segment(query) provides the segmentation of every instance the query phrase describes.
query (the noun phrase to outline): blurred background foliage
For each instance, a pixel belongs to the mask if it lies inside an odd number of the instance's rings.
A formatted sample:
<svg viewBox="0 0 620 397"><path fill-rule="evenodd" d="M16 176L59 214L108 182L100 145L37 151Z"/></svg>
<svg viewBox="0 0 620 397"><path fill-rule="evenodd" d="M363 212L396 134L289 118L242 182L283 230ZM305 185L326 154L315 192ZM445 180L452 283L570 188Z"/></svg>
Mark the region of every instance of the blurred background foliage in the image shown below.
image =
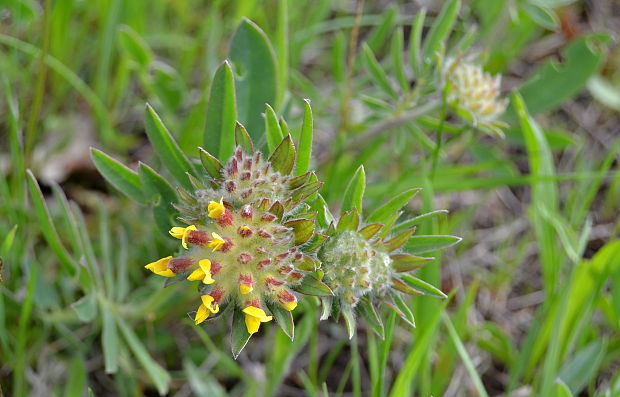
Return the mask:
<svg viewBox="0 0 620 397"><path fill-rule="evenodd" d="M3 265L0 287L0 386L8 396L70 396L95 395L392 396L464 396L469 395L620 396L620 244L618 240L620 57L613 33L620 31L620 5L609 1L534 0L410 1L237 1L1 0L0 5L1 89L0 102L0 255ZM193 294L176 285L161 290L161 280L148 276L141 266L171 248L173 242L157 229L150 211L118 195L95 171L87 150L92 145L114 154L136 169L138 161L157 166L144 132L144 102L153 105L185 152L193 157L203 140L213 73L228 58L235 74L239 117L252 134L262 135L264 103L287 120L294 138L299 138L304 98L310 99L314 116L314 165L325 184L321 194L337 209L344 189L361 164L365 165L367 209L412 187L425 188L406 210L415 214L445 208L451 211L418 226L421 232L464 236L463 243L417 274L451 294L445 303L421 296L411 301L418 327L413 331L391 317L385 342L363 327L350 343L342 327L318 322L317 303L308 299L299 312L294 343L274 327L265 327L236 361L229 356L226 323L195 327L185 313L195 304ZM439 73L438 59L474 51L489 72L503 74L504 93L517 92L503 119L508 125L504 141L450 115L444 119L440 113L414 114ZM415 51L424 53L424 63L416 63Z"/></svg>

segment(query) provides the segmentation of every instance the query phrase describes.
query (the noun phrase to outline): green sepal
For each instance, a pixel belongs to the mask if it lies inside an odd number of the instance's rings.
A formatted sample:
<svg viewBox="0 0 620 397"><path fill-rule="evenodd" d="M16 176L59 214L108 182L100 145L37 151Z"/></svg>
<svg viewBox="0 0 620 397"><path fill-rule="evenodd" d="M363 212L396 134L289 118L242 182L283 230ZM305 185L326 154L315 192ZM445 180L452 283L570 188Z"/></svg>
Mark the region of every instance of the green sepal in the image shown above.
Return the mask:
<svg viewBox="0 0 620 397"><path fill-rule="evenodd" d="M378 208L369 215L366 220L369 222L383 222L390 218L394 213L398 211L410 201L421 189L416 187L415 189L411 189L397 195L393 198Z"/></svg>
<svg viewBox="0 0 620 397"><path fill-rule="evenodd" d="M268 147L269 151L273 153L275 150L277 144L281 142L285 135L284 135L279 123L278 124L278 119L276 114L272 107L268 104L266 104L265 113L264 111L265 119L265 134L267 139Z"/></svg>
<svg viewBox="0 0 620 397"><path fill-rule="evenodd" d="M419 235L417 236L412 236L409 240L405 248L406 251L415 254L420 254L447 248L460 242L463 238L449 235Z"/></svg>
<svg viewBox="0 0 620 397"><path fill-rule="evenodd" d="M311 274L306 274L303 278L300 284L293 287L295 291L305 295L320 296L334 296L333 291L326 284L319 280Z"/></svg>
<svg viewBox="0 0 620 397"><path fill-rule="evenodd" d="M367 225L358 231L366 240L369 240L377 233L382 229L384 225L381 223L373 223Z"/></svg>
<svg viewBox="0 0 620 397"><path fill-rule="evenodd" d="M428 283L409 274L400 274L400 279L411 288L415 290L419 294L441 298L447 298L447 295L440 290L436 287Z"/></svg>
<svg viewBox="0 0 620 397"><path fill-rule="evenodd" d="M392 276L392 287L397 290L410 295L422 295L423 293L411 287L400 278L396 276Z"/></svg>
<svg viewBox="0 0 620 397"><path fill-rule="evenodd" d="M292 228L295 236L295 244L300 245L308 241L312 236L314 232L315 226L314 221L306 219L296 219L284 223L284 226Z"/></svg>
<svg viewBox="0 0 620 397"><path fill-rule="evenodd" d="M381 248L386 252L391 252L396 250L403 246L410 238L413 234L415 232L415 228L411 228L413 229L406 230L400 233L391 239L381 244Z"/></svg>
<svg viewBox="0 0 620 397"><path fill-rule="evenodd" d="M398 211L393 214L384 222L382 230L378 233L377 237L382 239L385 238L391 233L392 227L396 221L401 215L403 211Z"/></svg>
<svg viewBox="0 0 620 397"><path fill-rule="evenodd" d="M240 146L244 152L249 154L254 152L254 146L251 138L245 127L239 122L236 122L235 133L235 141L236 145Z"/></svg>
<svg viewBox="0 0 620 397"><path fill-rule="evenodd" d="M396 292L392 292L390 295L392 299L392 302L384 301L384 303L394 310L403 320L411 326L416 328L414 315L408 306L404 301L400 295L400 294Z"/></svg>
<svg viewBox="0 0 620 397"><path fill-rule="evenodd" d="M189 173L187 173L187 176L193 189L196 190L201 190L206 189L206 185L201 181L197 178Z"/></svg>
<svg viewBox="0 0 620 397"><path fill-rule="evenodd" d="M281 220L284 214L284 208L283 204L278 201L277 201L272 204L268 211L274 215L279 219L277 220Z"/></svg>
<svg viewBox="0 0 620 397"><path fill-rule="evenodd" d="M283 308L276 303L271 302L267 300L266 305L273 316L275 320L278 325L287 336L292 340L294 340L294 322L293 317L291 312Z"/></svg>
<svg viewBox="0 0 620 397"><path fill-rule="evenodd" d="M194 196L186 190L184 188L178 187L176 188L177 192L181 200L186 203L192 206L194 206L198 204L198 202Z"/></svg>
<svg viewBox="0 0 620 397"><path fill-rule="evenodd" d="M380 317L377 313L371 301L368 297L364 297L359 303L356 307L361 316L363 317L366 322L372 329L382 340L385 338L384 333L384 327L382 321Z"/></svg>
<svg viewBox="0 0 620 397"><path fill-rule="evenodd" d="M298 203L304 200L312 195L318 191L322 187L323 183L318 181L314 182L308 183L297 189L291 195L293 203Z"/></svg>
<svg viewBox="0 0 620 397"><path fill-rule="evenodd" d="M293 190L298 188L302 186L307 183L310 179L310 178L313 172L309 171L301 175L295 177L291 179L288 183L289 188Z"/></svg>
<svg viewBox="0 0 620 397"><path fill-rule="evenodd" d="M205 170L212 178L217 179L222 179L221 171L223 168L223 166L219 160L201 147L199 147L200 158L202 165Z"/></svg>
<svg viewBox="0 0 620 397"><path fill-rule="evenodd" d="M308 244L303 247L304 251L311 252L318 248L325 242L328 237L325 235L319 233L315 233L309 241Z"/></svg>
<svg viewBox="0 0 620 397"><path fill-rule="evenodd" d="M314 271L316 270L318 266L317 265L318 261L307 255L304 255L302 261L297 266L298 269L305 271Z"/></svg>
<svg viewBox="0 0 620 397"><path fill-rule="evenodd" d="M287 135L280 143L269 158L269 160L274 170L278 172L283 175L287 175L290 174L295 164L296 152L294 144L290 135Z"/></svg>
<svg viewBox="0 0 620 397"><path fill-rule="evenodd" d="M360 221L360 217L358 213L357 208L354 207L351 211L346 211L340 218L336 227L337 231L342 231L347 230L356 231L359 226Z"/></svg>
<svg viewBox="0 0 620 397"><path fill-rule="evenodd" d="M355 333L356 327L356 321L355 316L352 310L353 309L343 309L342 313L348 333L349 339L353 339L352 338Z"/></svg>
<svg viewBox="0 0 620 397"><path fill-rule="evenodd" d="M233 310L232 322L231 339L231 347L233 358L236 359L244 348L250 339L251 335L247 330L245 323L245 315L240 308L236 307Z"/></svg>
<svg viewBox="0 0 620 397"><path fill-rule="evenodd" d="M404 272L408 272L424 266L429 262L436 258L430 257L423 257L407 254L402 253L400 254L394 254L389 256L392 260L392 267L395 271L399 273Z"/></svg>

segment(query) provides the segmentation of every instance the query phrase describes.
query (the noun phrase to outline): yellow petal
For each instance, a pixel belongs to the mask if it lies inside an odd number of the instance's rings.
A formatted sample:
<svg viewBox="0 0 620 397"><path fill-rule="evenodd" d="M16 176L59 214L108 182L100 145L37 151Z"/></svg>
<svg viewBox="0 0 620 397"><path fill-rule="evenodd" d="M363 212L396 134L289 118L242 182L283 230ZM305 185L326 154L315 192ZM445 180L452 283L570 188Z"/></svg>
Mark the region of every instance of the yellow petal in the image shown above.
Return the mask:
<svg viewBox="0 0 620 397"><path fill-rule="evenodd" d="M212 234L213 239L208 242L209 247L213 248L212 249L212 253L219 249L225 244L225 240L218 234L214 232Z"/></svg>
<svg viewBox="0 0 620 397"><path fill-rule="evenodd" d="M162 258L155 262L150 263L145 266L146 269L150 270L155 274L167 277L174 277L175 273L170 269L167 268L168 264L172 258L172 256L167 256L169 257Z"/></svg>
<svg viewBox="0 0 620 397"><path fill-rule="evenodd" d="M187 280L191 281L195 281L202 280L205 278L205 274L203 270L200 268L199 268L195 270L187 277Z"/></svg>
<svg viewBox="0 0 620 397"><path fill-rule="evenodd" d="M199 261L199 264L200 268L204 273L203 283L206 284L211 284L215 282L210 272L211 266L211 261L208 259L204 259Z"/></svg>
<svg viewBox="0 0 620 397"><path fill-rule="evenodd" d="M239 287L240 293L243 295L247 294L253 291L253 287L245 284L240 284Z"/></svg>
<svg viewBox="0 0 620 397"><path fill-rule="evenodd" d="M181 227L172 227L169 232L171 236L176 237L174 238L180 239L182 238L185 230L185 228Z"/></svg>
<svg viewBox="0 0 620 397"><path fill-rule="evenodd" d="M294 301L286 302L282 303L282 307L286 309L287 311L291 311L295 309L296 308L298 303L297 302L296 300L292 300Z"/></svg>
<svg viewBox="0 0 620 397"><path fill-rule="evenodd" d="M223 204L223 198L221 198L219 203L214 201L210 201L210 202L207 209L208 209L208 216L215 219L219 218L224 212L225 208Z"/></svg>
<svg viewBox="0 0 620 397"><path fill-rule="evenodd" d="M190 232L192 231L196 231L197 229L195 225L191 225L186 228L185 229L182 236L182 244L183 248L188 249L187 242L187 238Z"/></svg>
<svg viewBox="0 0 620 397"><path fill-rule="evenodd" d="M197 312L195 316L195 324L197 325L201 323L206 320L209 316L209 312L207 308L203 303L199 307Z"/></svg>
<svg viewBox="0 0 620 397"><path fill-rule="evenodd" d="M257 332L259 328L261 323L259 319L250 315L246 314L245 317L245 322L247 330L249 334L253 334Z"/></svg>
<svg viewBox="0 0 620 397"><path fill-rule="evenodd" d="M245 314L256 318L261 322L268 322L272 320L272 316L267 316L265 312L261 309L254 306L248 306L242 310Z"/></svg>
<svg viewBox="0 0 620 397"><path fill-rule="evenodd" d="M212 296L208 295L202 295L201 298L203 305L204 305L214 314L219 312L219 305L217 304L213 305L214 298Z"/></svg>

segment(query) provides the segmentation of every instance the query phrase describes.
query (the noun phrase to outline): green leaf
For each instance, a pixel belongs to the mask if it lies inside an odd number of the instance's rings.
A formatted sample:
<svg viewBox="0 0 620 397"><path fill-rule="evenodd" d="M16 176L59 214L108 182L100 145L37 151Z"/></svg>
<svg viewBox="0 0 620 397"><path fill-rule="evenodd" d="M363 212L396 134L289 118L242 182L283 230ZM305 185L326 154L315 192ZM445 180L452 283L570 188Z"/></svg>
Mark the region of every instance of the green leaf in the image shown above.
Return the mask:
<svg viewBox="0 0 620 397"><path fill-rule="evenodd" d="M171 204L177 202L177 196L175 191L165 179L150 167L143 163L139 163L138 172L147 200L149 200L152 207L155 219L160 228L165 231L169 230L172 225L171 219L177 212Z"/></svg>
<svg viewBox="0 0 620 397"><path fill-rule="evenodd" d="M169 384L171 380L170 374L155 361L150 355L138 337L122 317L117 317L116 320L119 328L127 344L134 355L138 360L155 385L160 395L164 395L168 393L169 388Z"/></svg>
<svg viewBox="0 0 620 397"><path fill-rule="evenodd" d="M384 252L391 252L396 250L403 246L411 237L415 231L415 229L409 229L402 232L395 236L391 239L382 243L381 246Z"/></svg>
<svg viewBox="0 0 620 397"><path fill-rule="evenodd" d="M561 65L556 60L549 61L538 68L518 90L523 98L531 114L535 114L552 110L556 108L580 92L591 77L596 74L605 59L606 49L605 43L609 40L609 36L597 34L590 34L574 40L564 49L562 56L564 61Z"/></svg>
<svg viewBox="0 0 620 397"><path fill-rule="evenodd" d="M305 275L300 284L294 287L294 290L305 295L320 296L332 296L333 292L326 284L319 280L315 277L309 274Z"/></svg>
<svg viewBox="0 0 620 397"><path fill-rule="evenodd" d="M235 131L237 116L234 79L231 67L227 60L220 65L215 74L211 86L207 112L205 132L203 142L206 149L212 153L218 153L221 160L225 161L233 154L235 145Z"/></svg>
<svg viewBox="0 0 620 397"><path fill-rule="evenodd" d="M262 115L266 104L275 104L277 92L277 83L276 60L273 48L267 36L256 24L249 20L244 18L238 27L232 40L229 52L235 75L235 86L236 90L238 119L248 130L255 143L261 142L264 130Z"/></svg>
<svg viewBox="0 0 620 397"><path fill-rule="evenodd" d="M413 254L420 254L433 251L444 249L454 245L460 242L463 238L449 235L418 235L411 237L405 247L406 251Z"/></svg>
<svg viewBox="0 0 620 397"><path fill-rule="evenodd" d="M404 35L402 27L399 27L395 32L392 38L391 46L391 50L392 62L394 70L395 76L399 84L402 91L406 93L410 90L410 86L405 70L405 64L403 58Z"/></svg>
<svg viewBox="0 0 620 397"><path fill-rule="evenodd" d="M447 214L449 212L446 210L437 210L435 211L429 212L406 220L402 222L397 224L393 227L392 232L396 232L401 230L406 229L424 222L429 220L435 217L443 214Z"/></svg>
<svg viewBox="0 0 620 397"><path fill-rule="evenodd" d="M265 113L265 128L267 141L268 145L269 153L273 153L277 145L281 142L284 137L283 132L281 128L276 114L272 107L268 104L266 104Z"/></svg>
<svg viewBox="0 0 620 397"><path fill-rule="evenodd" d="M105 371L108 374L116 373L118 370L118 363L119 345L117 327L114 317L107 306L103 305L101 306L102 318L102 332L101 339Z"/></svg>
<svg viewBox="0 0 620 397"><path fill-rule="evenodd" d="M145 201L139 176L133 171L118 161L97 149L91 147L91 157L96 168L108 182L128 197L144 205Z"/></svg>
<svg viewBox="0 0 620 397"><path fill-rule="evenodd" d="M428 283L409 274L401 274L399 277L409 286L424 295L426 295L441 298L447 298L447 295L440 290L434 286Z"/></svg>
<svg viewBox="0 0 620 397"><path fill-rule="evenodd" d="M360 217L357 211L357 208L353 208L353 210L345 212L340 218L336 227L337 230L340 231L348 230L355 231L358 229L360 221Z"/></svg>
<svg viewBox="0 0 620 397"><path fill-rule="evenodd" d="M71 304L71 308L75 311L80 321L87 323L93 321L97 314L97 303L96 298L94 293L91 293L84 296L77 301Z"/></svg>
<svg viewBox="0 0 620 397"><path fill-rule="evenodd" d="M371 301L368 297L364 297L359 303L356 308L366 322L372 329L381 339L385 339L384 331L384 327L382 321L380 317L377 313Z"/></svg>
<svg viewBox="0 0 620 397"><path fill-rule="evenodd" d="M304 110L302 126L299 140L296 170L296 175L300 175L305 174L308 170L311 162L313 139L313 117L309 99L304 99Z"/></svg>
<svg viewBox="0 0 620 397"><path fill-rule="evenodd" d="M362 211L362 205L366 182L365 181L365 173L364 166L360 165L346 187L343 198L341 211L348 211L355 207L360 214Z"/></svg>
<svg viewBox="0 0 620 397"><path fill-rule="evenodd" d="M381 223L374 223L364 226L361 230L360 228L359 232L365 239L369 240L385 226Z"/></svg>
<svg viewBox="0 0 620 397"><path fill-rule="evenodd" d="M236 359L246 345L252 335L248 333L245 323L245 315L239 308L235 307L233 311L232 327L231 336L231 346L233 358Z"/></svg>
<svg viewBox="0 0 620 397"><path fill-rule="evenodd" d="M250 136L245 128L241 123L237 122L235 130L235 141L236 145L240 146L245 152L249 154L254 152L254 148L252 140Z"/></svg>
<svg viewBox="0 0 620 397"><path fill-rule="evenodd" d="M146 41L134 30L129 26L123 25L118 28L118 36L120 47L127 56L143 70L146 70L153 60L153 55Z"/></svg>
<svg viewBox="0 0 620 397"><path fill-rule="evenodd" d="M410 201L421 189L417 188L414 188L401 193L397 195L386 203L381 206L374 211L367 217L366 222L383 222L390 218L391 215L398 211Z"/></svg>
<svg viewBox="0 0 620 397"><path fill-rule="evenodd" d="M146 133L153 147L154 151L160 159L164 165L183 187L190 189L192 187L185 173L188 172L194 175L196 174L194 169L190 162L182 151L157 114L151 106L146 104Z"/></svg>
<svg viewBox="0 0 620 397"><path fill-rule="evenodd" d="M392 268L398 273L411 271L421 267L427 264L435 258L429 257L423 257L407 254L393 254L389 256L392 260Z"/></svg>
<svg viewBox="0 0 620 397"><path fill-rule="evenodd" d="M290 174L294 166L296 157L296 152L294 144L290 135L287 135L280 143L272 154L269 159L274 170L281 173L279 174L286 175Z"/></svg>
<svg viewBox="0 0 620 397"><path fill-rule="evenodd" d="M347 330L349 339L352 339L355 333L356 327L356 321L355 316L352 310L353 309L348 308L342 310L342 315L345 321L345 323Z"/></svg>
<svg viewBox="0 0 620 397"><path fill-rule="evenodd" d="M398 95L394 89L385 71L381 66L377 60L371 48L365 43L363 45L363 60L366 67L372 79L373 79L377 86L381 88L386 94L394 99L398 99Z"/></svg>
<svg viewBox="0 0 620 397"><path fill-rule="evenodd" d="M521 7L526 14L537 24L542 27L549 30L555 30L558 28L559 24L558 18L553 11L548 8L540 6L535 4L525 2L521 3Z"/></svg>
<svg viewBox="0 0 620 397"><path fill-rule="evenodd" d="M295 236L295 244L300 245L308 241L312 236L314 232L315 226L314 221L306 219L296 219L284 223L284 226L292 228Z"/></svg>
<svg viewBox="0 0 620 397"><path fill-rule="evenodd" d="M427 71L429 66L430 67L437 51L439 51L442 46L448 38L451 33L452 29L457 17L460 7L460 0L449 0L444 5L439 15L438 15L426 37L423 48L423 62Z"/></svg>
<svg viewBox="0 0 620 397"><path fill-rule="evenodd" d="M39 229L42 233L46 241L60 262L65 266L72 269L76 272L79 272L79 267L75 260L71 257L63 245L54 226L42 193L36 179L30 170L27 170L27 180L33 207L36 217Z"/></svg>
<svg viewBox="0 0 620 397"><path fill-rule="evenodd" d="M87 373L84 361L79 355L75 355L70 361L68 369L68 379L65 386L64 397L82 397L87 384Z"/></svg>
<svg viewBox="0 0 620 397"><path fill-rule="evenodd" d="M587 385L596 378L598 369L606 355L607 347L607 341L598 339L591 342L576 353L560 370L558 374L558 379L565 383L574 395L579 395L586 385Z"/></svg>
<svg viewBox="0 0 620 397"><path fill-rule="evenodd" d="M276 303L270 302L272 301L267 301L266 303L269 310L284 333L292 340L294 340L294 324L293 317L291 312L283 308Z"/></svg>
<svg viewBox="0 0 620 397"><path fill-rule="evenodd" d="M573 397L573 393L572 395L570 388L560 379L557 379L554 384L553 389L553 396L551 397Z"/></svg>
<svg viewBox="0 0 620 397"><path fill-rule="evenodd" d="M412 25L409 39L410 47L410 61L413 71L414 78L418 78L423 70L422 66L424 63L421 46L421 40L426 14L426 9L422 8L417 14Z"/></svg>
<svg viewBox="0 0 620 397"><path fill-rule="evenodd" d="M222 177L221 171L223 167L222 163L214 156L209 153L202 148L199 147L199 151L201 162L203 167L212 178L217 179L221 179Z"/></svg>
<svg viewBox="0 0 620 397"><path fill-rule="evenodd" d="M415 328L415 319L413 314L410 308L402 298L400 294L396 292L391 293L392 300L393 298L394 305L393 309L396 309L397 314L407 323L411 326Z"/></svg>

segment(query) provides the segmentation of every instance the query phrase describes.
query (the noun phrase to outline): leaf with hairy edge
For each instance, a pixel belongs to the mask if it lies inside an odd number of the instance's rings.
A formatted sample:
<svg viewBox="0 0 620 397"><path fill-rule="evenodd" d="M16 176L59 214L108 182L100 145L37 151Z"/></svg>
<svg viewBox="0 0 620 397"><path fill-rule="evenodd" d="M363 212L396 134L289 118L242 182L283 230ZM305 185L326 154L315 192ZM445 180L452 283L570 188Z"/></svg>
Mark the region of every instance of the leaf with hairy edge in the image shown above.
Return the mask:
<svg viewBox="0 0 620 397"><path fill-rule="evenodd" d="M182 186L188 188L192 188L186 176L186 171L195 175L195 171L192 165L180 148L157 114L151 106L147 103L146 108L146 133L153 147L154 151L166 167Z"/></svg>
<svg viewBox="0 0 620 397"><path fill-rule="evenodd" d="M291 179L288 183L288 185L290 189L296 189L302 186L307 183L310 179L312 172L309 171L304 174L295 177Z"/></svg>
<svg viewBox="0 0 620 397"><path fill-rule="evenodd" d="M294 290L298 292L306 295L319 296L332 296L333 292L326 284L319 280L315 277L311 275L305 275L302 281L299 285L294 287Z"/></svg>
<svg viewBox="0 0 620 397"><path fill-rule="evenodd" d="M353 210L345 212L340 218L336 227L337 231L342 231L347 230L356 231L359 226L360 221L360 217L358 213L356 208L353 208Z"/></svg>
<svg viewBox="0 0 620 397"><path fill-rule="evenodd" d="M315 181L317 182L312 182L305 185L299 188L292 193L292 199L295 204L302 201L309 197L318 191L322 186L324 182Z"/></svg>
<svg viewBox="0 0 620 397"><path fill-rule="evenodd" d="M255 143L260 142L264 135L264 126L262 116L265 104L274 104L276 100L277 86L276 60L274 51L266 34L253 22L244 18L236 30L230 46L229 56L232 62L235 75L235 87L237 103L238 120L246 126Z"/></svg>
<svg viewBox="0 0 620 397"><path fill-rule="evenodd" d="M248 332L245 323L245 316L243 312L238 307L234 307L232 322L231 341L231 346L233 358L236 359L244 348L248 342L251 336Z"/></svg>
<svg viewBox="0 0 620 397"><path fill-rule="evenodd" d="M361 229L360 228L359 232L365 239L369 240L377 233L382 229L384 225L381 223L373 223L367 225Z"/></svg>
<svg viewBox="0 0 620 397"><path fill-rule="evenodd" d="M436 287L428 283L409 274L400 274L400 279L410 287L414 289L419 293L430 296L441 298L447 298L447 295L440 290Z"/></svg>
<svg viewBox="0 0 620 397"><path fill-rule="evenodd" d="M423 257L407 254L391 254L390 257L392 261L392 268L397 272L408 272L424 266L434 259L436 258L431 257Z"/></svg>
<svg viewBox="0 0 620 397"><path fill-rule="evenodd" d="M200 157L203 167L212 178L217 179L222 179L221 171L223 167L222 163L218 159L202 148L199 148Z"/></svg>
<svg viewBox="0 0 620 397"><path fill-rule="evenodd" d="M205 148L212 153L218 153L218 157L223 160L227 159L234 153L235 139L235 130L237 117L235 93L234 79L231 67L228 61L224 61L220 66L215 73L211 84L210 93L207 111L205 131L203 141Z"/></svg>
<svg viewBox="0 0 620 397"><path fill-rule="evenodd" d="M417 236L412 236L409 240L405 247L406 251L413 254L420 254L433 251L444 249L454 245L460 242L463 238L449 235L419 235Z"/></svg>
<svg viewBox="0 0 620 397"><path fill-rule="evenodd" d="M280 143L269 158L269 162L270 161L274 170L279 172L283 175L288 175L292 170L294 166L296 157L296 152L294 144L290 135L287 135Z"/></svg>
<svg viewBox="0 0 620 397"><path fill-rule="evenodd" d="M253 143L250 136L245 128L241 123L237 122L235 130L235 139L236 145L240 146L246 153L254 153L254 148Z"/></svg>
<svg viewBox="0 0 620 397"><path fill-rule="evenodd" d="M312 238L306 246L304 246L304 250L307 252L311 252L320 247L324 242L327 238L328 237L322 234L316 233L315 233Z"/></svg>
<svg viewBox="0 0 620 397"><path fill-rule="evenodd" d="M308 241L312 236L314 232L315 226L314 221L306 219L296 219L284 223L284 226L292 228L295 236L295 244L298 245L302 244Z"/></svg>
<svg viewBox="0 0 620 397"><path fill-rule="evenodd" d="M278 121L278 117L272 107L268 104L266 104L265 113L265 128L267 141L268 145L269 153L273 153L277 145L281 142L284 137L283 132Z"/></svg>
<svg viewBox="0 0 620 397"><path fill-rule="evenodd" d="M353 176L346 188L344 193L341 211L348 211L353 208L357 208L357 211L361 213L362 211L362 205L363 197L365 189L365 173L364 166L360 165Z"/></svg>
<svg viewBox="0 0 620 397"><path fill-rule="evenodd" d="M357 306L357 309L366 322L373 330L383 341L384 338L384 327L382 321L380 317L377 313L372 303L368 297L364 297Z"/></svg>
<svg viewBox="0 0 620 397"><path fill-rule="evenodd" d="M381 246L384 251L389 252L395 251L401 247L408 241L415 231L415 228L406 230L397 235L391 239L385 242L383 242Z"/></svg>
<svg viewBox="0 0 620 397"><path fill-rule="evenodd" d="M97 149L91 147L91 157L95 166L105 179L117 189L128 197L142 204L146 203L143 193L139 175L112 157Z"/></svg>
<svg viewBox="0 0 620 397"><path fill-rule="evenodd" d="M280 327L285 334L292 340L294 339L294 324L293 317L291 312L283 308L277 304L270 301L266 302L267 307L273 316L276 322Z"/></svg>
<svg viewBox="0 0 620 397"><path fill-rule="evenodd" d="M389 201L378 208L370 214L367 218L367 222L383 222L387 219L394 213L398 211L410 201L421 189L416 187L415 189L411 189L397 195Z"/></svg>
<svg viewBox="0 0 620 397"><path fill-rule="evenodd" d="M299 140L297 161L295 174L300 175L305 173L308 171L310 164L312 152L313 138L313 118L310 103L308 99L304 99L304 110L302 126Z"/></svg>

